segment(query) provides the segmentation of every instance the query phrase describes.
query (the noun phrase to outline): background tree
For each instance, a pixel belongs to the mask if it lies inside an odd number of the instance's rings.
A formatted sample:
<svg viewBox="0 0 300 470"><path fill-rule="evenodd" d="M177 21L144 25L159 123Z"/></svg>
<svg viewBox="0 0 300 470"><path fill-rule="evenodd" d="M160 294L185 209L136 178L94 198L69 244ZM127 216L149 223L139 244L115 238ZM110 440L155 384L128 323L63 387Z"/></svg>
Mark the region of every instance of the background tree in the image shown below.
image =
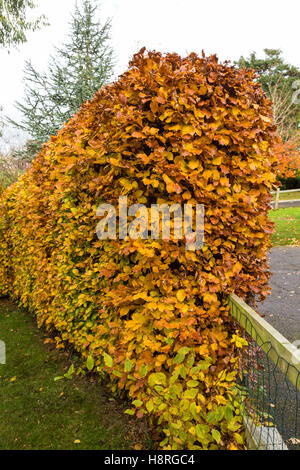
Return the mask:
<svg viewBox="0 0 300 470"><path fill-rule="evenodd" d="M300 155L299 151L297 147L297 143L296 139L292 139L285 142L281 142L277 144L274 148L274 153L276 154L278 163L277 170L278 177L283 180L287 178L292 178L300 174Z"/></svg>
<svg viewBox="0 0 300 470"><path fill-rule="evenodd" d="M286 142L290 140L297 131L299 126L299 116L300 108L293 99L294 90L289 81L279 77L277 81L273 84L266 84L267 94L272 102L272 105L274 120L277 126L278 132L283 141Z"/></svg>
<svg viewBox="0 0 300 470"><path fill-rule="evenodd" d="M76 4L75 11L72 16L69 41L61 47L56 49L56 56L51 56L47 72L38 72L29 60L25 65L25 98L23 103L17 101L16 106L23 116L21 123L10 120L12 124L28 132L35 142L35 153L40 147L42 143L48 140L51 135L55 134L70 117L75 114L83 102L91 98L95 92L111 79L113 72L113 51L109 44L111 27L109 19L102 25L95 17L98 7L90 0L84 0L80 7Z"/></svg>
<svg viewBox="0 0 300 470"><path fill-rule="evenodd" d="M3 110L0 104L0 138L2 135L2 131L4 123L3 121L2 112Z"/></svg>
<svg viewBox="0 0 300 470"><path fill-rule="evenodd" d="M42 26L47 24L44 16L41 16L32 22L27 19L28 9L35 9L35 4L29 0L0 0L0 46L11 47L26 42L26 33L31 30L33 31L38 29Z"/></svg>
<svg viewBox="0 0 300 470"><path fill-rule="evenodd" d="M0 195L2 190L17 180L26 170L29 166L29 162L15 158L14 153L16 149L11 149L7 151L0 150Z"/></svg>
<svg viewBox="0 0 300 470"><path fill-rule="evenodd" d="M255 52L251 53L249 58L241 57L236 64L241 68L251 68L256 69L259 76L259 79L265 92L271 100L273 104L273 109L274 119L277 126L279 134L284 141L287 141L293 134L297 132L300 121L300 104L295 102L293 98L295 91L294 85L296 81L300 79L300 71L297 67L287 64L283 59L281 50L273 49L264 49L265 57L261 59L257 57Z"/></svg>

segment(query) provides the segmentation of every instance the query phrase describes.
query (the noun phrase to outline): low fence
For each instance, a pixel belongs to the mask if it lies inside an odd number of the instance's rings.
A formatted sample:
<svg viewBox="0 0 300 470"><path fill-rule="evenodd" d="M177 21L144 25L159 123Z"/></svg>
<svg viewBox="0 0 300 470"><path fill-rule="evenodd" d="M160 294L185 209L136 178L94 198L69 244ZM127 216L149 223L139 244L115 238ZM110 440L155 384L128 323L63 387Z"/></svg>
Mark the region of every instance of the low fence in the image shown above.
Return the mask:
<svg viewBox="0 0 300 470"><path fill-rule="evenodd" d="M279 189L281 188L277 188L276 191L272 191L271 194L275 195L275 200L273 201L275 210L276 209L278 209L279 204L282 203L288 203L299 202L300 200L300 198L294 199L289 199L285 200L285 199L280 200L280 194L283 193L283 194L288 193L299 193L300 191L300 189L282 190Z"/></svg>
<svg viewBox="0 0 300 470"><path fill-rule="evenodd" d="M230 311L248 344L241 361L241 374L239 386L243 402L244 420L248 445L248 449L271 450L282 450L295 449L300 450L300 350L292 344L242 300L237 295L230 295L229 299Z"/></svg>

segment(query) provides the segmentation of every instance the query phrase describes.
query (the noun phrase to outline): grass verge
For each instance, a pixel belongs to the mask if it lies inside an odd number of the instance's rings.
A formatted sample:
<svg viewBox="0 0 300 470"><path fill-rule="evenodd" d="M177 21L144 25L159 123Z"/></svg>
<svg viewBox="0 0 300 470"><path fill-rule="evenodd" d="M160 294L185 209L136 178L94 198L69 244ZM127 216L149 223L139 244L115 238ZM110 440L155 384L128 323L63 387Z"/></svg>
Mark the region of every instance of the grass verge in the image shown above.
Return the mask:
<svg viewBox="0 0 300 470"><path fill-rule="evenodd" d="M94 377L80 377L75 375L72 379L53 381L56 376L64 375L75 358L68 352L63 350L57 351L53 345L44 342L46 337L42 330L39 330L30 314L6 299L0 299L0 340L5 342L7 351L6 364L0 364L0 449L13 450L53 449L84 450L110 449L115 450L140 448L147 449L151 448L151 440L150 433L145 422L124 414L128 404L114 399L106 388Z"/></svg>
<svg viewBox="0 0 300 470"><path fill-rule="evenodd" d="M300 246L300 207L293 207L289 208L280 208L276 210L271 210L269 214L269 218L275 223L275 231L272 237L272 243L275 245L293 245Z"/></svg>

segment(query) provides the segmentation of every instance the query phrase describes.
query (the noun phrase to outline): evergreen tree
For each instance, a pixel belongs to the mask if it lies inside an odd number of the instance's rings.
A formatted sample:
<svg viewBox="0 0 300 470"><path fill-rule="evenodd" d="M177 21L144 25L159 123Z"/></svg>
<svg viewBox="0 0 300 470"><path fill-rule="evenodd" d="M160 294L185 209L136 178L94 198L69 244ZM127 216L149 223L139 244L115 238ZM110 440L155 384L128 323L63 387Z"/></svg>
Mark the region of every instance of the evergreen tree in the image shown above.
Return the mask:
<svg viewBox="0 0 300 470"><path fill-rule="evenodd" d="M11 47L26 42L26 33L31 30L34 31L47 24L44 16L41 16L32 22L27 19L27 13L28 9L35 9L35 4L30 0L0 0L0 46Z"/></svg>
<svg viewBox="0 0 300 470"><path fill-rule="evenodd" d="M264 49L265 58L257 58L256 52L252 52L248 58L241 57L236 64L241 68L249 68L256 69L259 76L259 80L265 92L268 93L269 87L274 86L280 78L291 86L294 81L300 78L300 70L296 67L286 63L282 56L282 51L277 49L270 49Z"/></svg>
<svg viewBox="0 0 300 470"><path fill-rule="evenodd" d="M256 69L259 76L259 80L265 92L273 104L273 109L274 119L277 126L279 134L285 141L290 139L298 130L300 122L300 106L299 102L293 99L297 86L299 89L300 70L296 67L285 62L282 56L282 51L275 49L264 49L265 58L258 58L255 52L251 53L249 58L240 57L239 61L235 64L240 68L247 68Z"/></svg>
<svg viewBox="0 0 300 470"><path fill-rule="evenodd" d="M94 18L98 8L91 0L84 0L80 8L76 3L75 11L72 18L68 42L56 50L55 56L51 56L47 72L39 73L29 60L25 65L25 98L23 103L17 101L16 108L24 115L21 123L10 120L13 125L28 132L34 140L36 149L40 148L41 144L48 140L50 136L55 134L70 117L76 113L83 102L91 98L99 88L112 78L113 68L113 52L109 44L111 27L109 19L102 25Z"/></svg>

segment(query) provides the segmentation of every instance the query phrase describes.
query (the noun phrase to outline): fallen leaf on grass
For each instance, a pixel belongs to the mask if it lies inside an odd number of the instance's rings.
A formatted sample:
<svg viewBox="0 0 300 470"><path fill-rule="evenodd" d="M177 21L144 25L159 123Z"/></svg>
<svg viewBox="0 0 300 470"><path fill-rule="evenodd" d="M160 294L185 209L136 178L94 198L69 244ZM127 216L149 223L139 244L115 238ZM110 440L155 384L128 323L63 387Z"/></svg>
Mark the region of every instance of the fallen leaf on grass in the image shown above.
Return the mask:
<svg viewBox="0 0 300 470"><path fill-rule="evenodd" d="M44 344L53 343L54 342L53 339L49 338L47 338L46 340L45 338Z"/></svg>
<svg viewBox="0 0 300 470"><path fill-rule="evenodd" d="M142 450L143 447L142 444L135 444L134 447L135 450Z"/></svg>

